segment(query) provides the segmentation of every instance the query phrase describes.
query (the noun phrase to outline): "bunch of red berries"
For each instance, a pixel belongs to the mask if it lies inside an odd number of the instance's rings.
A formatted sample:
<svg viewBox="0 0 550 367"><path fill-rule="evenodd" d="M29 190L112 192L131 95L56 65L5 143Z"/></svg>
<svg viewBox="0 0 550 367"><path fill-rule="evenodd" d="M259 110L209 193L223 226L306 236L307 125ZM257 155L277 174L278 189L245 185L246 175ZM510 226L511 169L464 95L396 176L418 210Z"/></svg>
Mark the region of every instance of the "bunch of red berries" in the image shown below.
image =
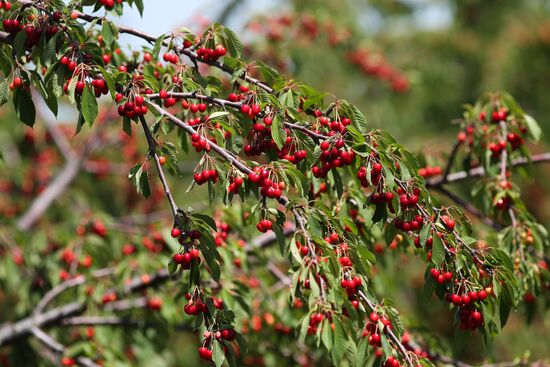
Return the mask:
<svg viewBox="0 0 550 367"><path fill-rule="evenodd" d="M211 49L212 48L200 47L197 51L197 55L201 60L208 61L214 61L221 57L222 57L227 53L226 48L222 45L217 45L215 48Z"/></svg>
<svg viewBox="0 0 550 367"><path fill-rule="evenodd" d="M320 145L322 152L320 156L321 166L313 166L312 171L313 175L318 178L325 178L331 169L341 167L352 164L355 158L355 152L352 150L344 150L345 143L344 139L338 139L331 144L329 141L322 141Z"/></svg>

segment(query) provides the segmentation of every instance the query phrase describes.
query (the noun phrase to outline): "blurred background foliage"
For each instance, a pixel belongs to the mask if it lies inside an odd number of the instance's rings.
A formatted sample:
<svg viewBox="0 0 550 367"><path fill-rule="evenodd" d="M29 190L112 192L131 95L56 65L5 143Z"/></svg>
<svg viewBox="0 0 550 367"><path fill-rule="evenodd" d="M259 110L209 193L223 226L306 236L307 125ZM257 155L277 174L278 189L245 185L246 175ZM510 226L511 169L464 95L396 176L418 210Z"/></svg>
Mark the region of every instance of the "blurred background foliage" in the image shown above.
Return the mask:
<svg viewBox="0 0 550 367"><path fill-rule="evenodd" d="M249 59L257 58L278 68L282 66L285 74L308 83L318 89L351 101L364 112L371 127L388 129L406 148L433 156L433 163L444 165L445 152L449 152L457 132L450 122L461 116L463 103L473 103L484 91L505 90L514 96L526 111L537 119L545 132L542 143L531 149L536 152L548 151L550 143L550 3L546 0L370 0L279 0L265 5L265 10L256 15L246 12L253 0L227 0L218 13L211 15L212 19L241 28L238 33L248 44ZM503 361L530 354L533 359L550 358L547 335L550 331L550 313L541 311L528 326L521 316L514 316L502 333L487 347L476 337L465 337L454 332L452 314L442 302L427 302L422 294L423 281L422 264L396 250L384 257L385 247L379 257L379 271L375 279L377 293L393 300L410 326L431 333L436 344L450 341L448 347L458 359L477 362L487 353L491 359ZM286 16L301 21L314 19L320 24L331 24L346 36L345 45L336 47L327 41L331 32L320 32L314 37L303 36L312 28L298 28L299 36L284 37L275 42L257 29L268 24L271 28L270 18ZM347 52L356 47L363 48L376 58L382 58L407 79L406 91L398 92L382 78L368 75L347 60ZM547 228L550 221L550 202L549 167L541 165L536 167L535 177L524 181L525 200L530 209ZM160 334L151 338L161 338L160 344L167 342L167 354L158 361L142 359L143 365L195 365L194 341L189 343L179 336ZM109 198L119 189L125 193L116 199L93 204L94 209L121 216L125 205L141 200L128 192L126 183L120 185L118 177L93 184ZM4 109L0 129L4 143L7 136L24 135ZM185 185L181 184L183 188L177 195L191 205L200 201L196 191L189 195L184 194ZM77 184L82 189L78 200L83 200L92 179L84 177ZM140 348L140 334L136 333L133 340L135 353L151 356ZM469 189L468 182L456 190L466 194ZM483 236L487 231L480 224L477 231ZM118 153L109 150L106 154L111 158Z"/></svg>

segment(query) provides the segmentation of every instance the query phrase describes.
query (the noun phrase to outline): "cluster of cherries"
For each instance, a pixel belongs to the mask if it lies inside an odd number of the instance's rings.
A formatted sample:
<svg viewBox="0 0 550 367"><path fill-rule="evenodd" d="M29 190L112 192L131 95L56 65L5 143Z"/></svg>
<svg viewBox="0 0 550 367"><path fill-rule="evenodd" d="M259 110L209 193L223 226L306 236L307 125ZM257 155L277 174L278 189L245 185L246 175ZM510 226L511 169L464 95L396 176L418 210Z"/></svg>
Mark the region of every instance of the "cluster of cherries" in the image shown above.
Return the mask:
<svg viewBox="0 0 550 367"><path fill-rule="evenodd" d="M379 183L383 168L381 163L376 162L372 164L370 181L373 185L377 185ZM393 198L393 193L374 193L371 197L371 201L376 204L383 203L389 203ZM367 177L367 169L365 166L361 166L356 175L360 182L362 187L369 187L370 185L369 181Z"/></svg>
<svg viewBox="0 0 550 367"><path fill-rule="evenodd" d="M111 10L115 5L115 1L116 1L117 4L121 4L122 2L122 0L102 0L98 0L97 3L98 4L105 7L106 9Z"/></svg>
<svg viewBox="0 0 550 367"><path fill-rule="evenodd" d="M184 311L187 315L196 316L200 313L202 312L204 313L208 312L208 308L206 303L204 302L199 298L195 299L194 301L190 299L188 303L184 306Z"/></svg>
<svg viewBox="0 0 550 367"><path fill-rule="evenodd" d="M307 151L303 149L294 150L290 149L293 148L288 144L292 141L291 137L287 137L285 144L282 148L277 152L279 159L284 159L294 164L297 164L307 158Z"/></svg>
<svg viewBox="0 0 550 367"><path fill-rule="evenodd" d="M193 261L200 262L200 250L194 246L195 241L200 239L202 235L198 230L192 230L183 235L181 231L178 227L173 227L171 231L171 235L173 238L177 238L179 243L183 245L188 238L189 242L189 246L187 251L183 253L179 252L173 255L172 259L177 265L181 265L183 269L189 269L191 264Z"/></svg>
<svg viewBox="0 0 550 367"><path fill-rule="evenodd" d="M231 230L231 229L230 225L224 222L218 222L217 225L217 231L214 232L215 239L215 243L217 247L223 246Z"/></svg>
<svg viewBox="0 0 550 367"><path fill-rule="evenodd" d="M185 296L188 302L184 307L184 312L188 315L197 316L200 312L207 313L208 309L207 303L203 301L200 297L194 298L188 292ZM216 297L212 297L212 302L215 308L221 310L224 308L223 301L222 299Z"/></svg>
<svg viewBox="0 0 550 367"><path fill-rule="evenodd" d="M230 177L229 180L230 180L229 184L227 188L227 192L230 193L234 194L238 194L241 187L244 181L242 177L240 176L236 176L234 177Z"/></svg>
<svg viewBox="0 0 550 367"><path fill-rule="evenodd" d="M250 140L248 144L244 145L243 150L246 156L256 156L269 151L276 148L276 144L272 138L270 125L266 125L265 120L264 123L258 122L255 123L251 132L250 133ZM291 141L291 138L287 136L285 143L286 144L289 138ZM270 122L271 117L265 117L264 120L267 118Z"/></svg>
<svg viewBox="0 0 550 367"><path fill-rule="evenodd" d="M441 167L439 166L428 166L421 168L418 170L418 174L422 177L424 178L428 178L441 175L442 171Z"/></svg>
<svg viewBox="0 0 550 367"><path fill-rule="evenodd" d="M491 122L495 123L499 123L501 121L506 121L507 117L507 112L506 108L502 107L503 108L495 109L491 114ZM487 115L485 111L481 111L483 112L480 112L479 119L482 121L486 121Z"/></svg>
<svg viewBox="0 0 550 367"><path fill-rule="evenodd" d="M213 182L211 183L216 183L219 177L219 172L215 169L205 169L199 172L195 172L193 176L195 181L198 185L201 185L209 181Z"/></svg>
<svg viewBox="0 0 550 367"><path fill-rule="evenodd" d="M197 133L193 133L191 136L191 143L194 148L195 148L196 152L200 152L202 151L209 152L211 148L209 143L207 139L204 138L204 137Z"/></svg>
<svg viewBox="0 0 550 367"><path fill-rule="evenodd" d="M510 144L512 148L512 150L516 150L525 143L525 140L519 135L515 133L508 133L507 136L507 140Z"/></svg>
<svg viewBox="0 0 550 367"><path fill-rule="evenodd" d="M346 291L347 295L351 297L352 296L356 294L358 290L362 285L362 280L361 278L356 276L349 279L342 278L340 284ZM354 306L355 308L355 303Z"/></svg>
<svg viewBox="0 0 550 367"><path fill-rule="evenodd" d="M248 116L250 119L254 119L256 116L262 112L260 105L259 105L255 103L251 103L249 104L243 103L240 108L240 110L243 114ZM242 87L241 85L241 90L244 89ZM248 88L246 87L245 87L244 88Z"/></svg>
<svg viewBox="0 0 550 367"><path fill-rule="evenodd" d="M347 59L351 64L355 65L364 73L368 75L373 76L380 80L387 81L395 92L401 93L409 91L410 84L409 81L405 75L399 72L388 63L383 56L379 54L371 57L371 52L364 48L359 48L347 53Z"/></svg>
<svg viewBox="0 0 550 367"><path fill-rule="evenodd" d="M6 32L11 34L16 33L21 29L22 29L22 25L18 19L7 19L3 20L3 27Z"/></svg>
<svg viewBox="0 0 550 367"><path fill-rule="evenodd" d="M123 117L132 118L145 115L148 111L148 107L144 104L145 98L140 95L136 95L133 100L129 99L123 104L118 106L118 114ZM115 102L119 103L124 97L120 92L115 95ZM97 88L96 90L96 96L97 94Z"/></svg>
<svg viewBox="0 0 550 367"><path fill-rule="evenodd" d="M369 322L366 323L365 329L362 334L362 337L367 337L370 345L375 348L381 347L381 337L379 331L379 326L378 324L380 321L383 325L384 329L392 329L391 321L385 316L380 317L380 315L374 311L369 314Z"/></svg>
<svg viewBox="0 0 550 367"><path fill-rule="evenodd" d="M483 315L475 306L475 302L481 302L487 298L489 293L484 289L477 291L471 291L461 295L456 293L446 295L446 300L459 308L460 327L464 330L475 330L483 324Z"/></svg>
<svg viewBox="0 0 550 367"><path fill-rule="evenodd" d="M2 10L9 11L11 8L11 3L8 1L0 1L0 10Z"/></svg>
<svg viewBox="0 0 550 367"><path fill-rule="evenodd" d="M54 36L59 30L58 26L54 24L45 24L39 28L29 24L24 26L23 28L26 34L26 38L25 45L28 49L39 44L41 37L44 32L47 40Z"/></svg>
<svg viewBox="0 0 550 367"><path fill-rule="evenodd" d="M227 50L226 49L223 45L218 45L213 48L199 47L197 50L197 55L201 60L206 61L215 61L226 54Z"/></svg>
<svg viewBox="0 0 550 367"><path fill-rule="evenodd" d="M253 171L248 174L248 180L252 183L256 184L260 186L260 194L265 197L277 199L281 198L284 189L286 189L286 185L284 181L278 182L274 182L270 177L270 171L257 165Z"/></svg>
<svg viewBox="0 0 550 367"><path fill-rule="evenodd" d="M320 156L321 166L313 166L312 171L313 175L318 178L325 178L331 169L341 167L352 164L355 158L355 153L352 149L348 151L344 149L345 142L344 139L337 139L332 146L327 140L321 142L320 147L322 152Z"/></svg>
<svg viewBox="0 0 550 367"><path fill-rule="evenodd" d="M212 339L214 338L218 340L218 342L222 339L228 341L233 341L236 337L236 333L234 329L230 328L219 330L215 332L205 331L204 336L203 346L198 349L198 353L200 358L208 361L212 360L213 351L205 346L212 343ZM222 348L223 346L224 353L227 353L227 347L221 342Z"/></svg>
<svg viewBox="0 0 550 367"><path fill-rule="evenodd" d="M435 281L440 284L442 284L446 282L451 281L453 276L452 272L448 271L440 270L436 268L432 268L430 271L430 274Z"/></svg>
<svg viewBox="0 0 550 367"><path fill-rule="evenodd" d="M322 313L318 312L319 313L315 313L310 316L309 324L307 329L307 333L310 335L314 335L317 331L317 327L321 324L325 317L326 316Z"/></svg>
<svg viewBox="0 0 550 367"><path fill-rule="evenodd" d="M23 81L22 78L18 77L14 77L12 81L9 86L10 89L13 90L18 88L22 86L23 85Z"/></svg>
<svg viewBox="0 0 550 367"><path fill-rule="evenodd" d="M329 132L329 136L332 136L338 133L344 134L348 130L345 128L351 124L351 120L347 117L336 119L331 121L329 117L323 116L321 110L314 110L314 116L318 118L318 121L321 126L328 128Z"/></svg>
<svg viewBox="0 0 550 367"><path fill-rule="evenodd" d="M263 233L265 233L272 229L273 227L273 222L269 219L263 219L259 221L256 226L257 230Z"/></svg>
<svg viewBox="0 0 550 367"><path fill-rule="evenodd" d="M144 236L141 241L143 246L147 250L152 253L161 253L164 249L167 244L163 237L161 233L157 231L153 231L150 236ZM125 255L129 253L130 254L134 252L136 248L132 244L128 244L123 247L123 252Z"/></svg>
<svg viewBox="0 0 550 367"><path fill-rule="evenodd" d="M207 107L206 103L191 104L186 100L182 100L181 105L184 110L188 110L192 113L196 113L198 112L202 113L206 111ZM199 123L195 122L194 124L196 125Z"/></svg>
<svg viewBox="0 0 550 367"><path fill-rule="evenodd" d="M164 53L163 55L163 59L166 63L167 62L174 64L176 64L179 62L179 58L177 54L173 53Z"/></svg>
<svg viewBox="0 0 550 367"><path fill-rule="evenodd" d="M69 71L73 72L76 69L77 63L75 60L69 58L69 57L65 55L63 56L62 56L60 60L60 64L66 67Z"/></svg>

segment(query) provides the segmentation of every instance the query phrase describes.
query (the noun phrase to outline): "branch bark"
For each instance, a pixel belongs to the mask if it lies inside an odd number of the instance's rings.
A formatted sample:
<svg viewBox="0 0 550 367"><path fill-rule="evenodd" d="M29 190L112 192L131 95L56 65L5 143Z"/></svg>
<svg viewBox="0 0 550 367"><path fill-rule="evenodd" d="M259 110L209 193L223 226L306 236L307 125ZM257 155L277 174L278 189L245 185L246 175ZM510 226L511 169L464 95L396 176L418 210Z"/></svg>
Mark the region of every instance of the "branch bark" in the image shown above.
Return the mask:
<svg viewBox="0 0 550 367"><path fill-rule="evenodd" d="M474 177L484 176L485 172L484 168L480 166L472 169L468 171L462 171L450 173L445 180L441 177L433 178L435 179L426 180L426 186L429 188L437 187L447 183L452 183L462 181ZM534 154L530 160L522 157L513 159L510 166L513 167L523 166L533 164L546 163L550 162L550 152L544 152L546 153Z"/></svg>
<svg viewBox="0 0 550 367"><path fill-rule="evenodd" d="M101 129L98 129L96 133L88 141L77 157L67 160L64 167L50 183L47 187L32 203L25 213L17 220L16 225L19 230L24 231L29 230L39 219L56 199L64 193L69 185L74 181L88 155L98 147L101 143L99 136Z"/></svg>

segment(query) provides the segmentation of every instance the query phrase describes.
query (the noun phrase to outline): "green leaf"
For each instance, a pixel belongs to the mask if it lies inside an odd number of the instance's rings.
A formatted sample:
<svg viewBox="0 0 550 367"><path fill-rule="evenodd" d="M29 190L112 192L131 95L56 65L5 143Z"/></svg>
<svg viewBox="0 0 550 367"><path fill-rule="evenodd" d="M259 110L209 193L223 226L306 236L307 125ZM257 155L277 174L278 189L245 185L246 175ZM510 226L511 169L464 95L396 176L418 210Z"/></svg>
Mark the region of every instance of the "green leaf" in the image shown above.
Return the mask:
<svg viewBox="0 0 550 367"><path fill-rule="evenodd" d="M227 111L217 111L208 116L209 121L210 120L214 120L213 119L229 115L229 112Z"/></svg>
<svg viewBox="0 0 550 367"><path fill-rule="evenodd" d="M280 251L283 256L285 255L285 249L286 245L285 236L283 230L279 224L275 223L273 223L273 228L272 228L276 236L277 242L278 242Z"/></svg>
<svg viewBox="0 0 550 367"><path fill-rule="evenodd" d="M134 0L134 4L135 4L141 16L143 16L144 7L143 0Z"/></svg>
<svg viewBox="0 0 550 367"><path fill-rule="evenodd" d="M212 357L212 361L215 363L216 367L218 367L222 366L225 359L225 354L222 348L220 343L218 341L214 341L212 344L212 353L213 351Z"/></svg>
<svg viewBox="0 0 550 367"><path fill-rule="evenodd" d="M289 89L283 94L279 97L279 101L283 107L290 108L295 108L294 98L293 93L291 89Z"/></svg>
<svg viewBox="0 0 550 367"><path fill-rule="evenodd" d="M426 247L425 246L428 238L430 226L427 223L421 230L419 236L419 240L422 247Z"/></svg>
<svg viewBox="0 0 550 367"><path fill-rule="evenodd" d="M343 184L342 179L340 175L337 170L332 170L332 174L334 179L335 186L337 193L337 194L340 199L343 195Z"/></svg>
<svg viewBox="0 0 550 367"><path fill-rule="evenodd" d="M129 174L129 178L136 188L136 191L146 197L149 197L151 193L148 179L148 175L147 171L143 169L144 165L145 164L139 163L131 169Z"/></svg>
<svg viewBox="0 0 550 367"><path fill-rule="evenodd" d="M115 83L110 73L108 72L102 67L98 65L97 68L100 70L109 90L110 94L114 99L116 92L116 88Z"/></svg>
<svg viewBox="0 0 550 367"><path fill-rule="evenodd" d="M173 275L177 269L177 265L178 266L174 261L175 260L171 259L170 260L168 264L168 271L170 275Z"/></svg>
<svg viewBox="0 0 550 367"><path fill-rule="evenodd" d="M350 108L352 112L353 116L349 116L352 120L352 125L356 127L358 131L362 133L366 133L368 131L368 127L366 119L363 113L354 105L350 104Z"/></svg>
<svg viewBox="0 0 550 367"><path fill-rule="evenodd" d="M81 103L81 112L86 122L87 122L91 127L98 114L98 105L97 100L93 91L91 87L87 84L86 84L82 94Z"/></svg>
<svg viewBox="0 0 550 367"><path fill-rule="evenodd" d="M109 48L110 48L115 40L117 39L118 35L118 28L112 22L105 20L102 25L102 33L103 39L108 49Z"/></svg>
<svg viewBox="0 0 550 367"><path fill-rule="evenodd" d="M433 237L432 257L432 261L438 268L445 260L445 250L443 241L435 233Z"/></svg>
<svg viewBox="0 0 550 367"><path fill-rule="evenodd" d="M368 350L369 346L368 342L368 338L361 338L361 339L357 348L357 352L354 357L355 359L355 363L353 364L357 367L361 367L364 366L366 357L368 356Z"/></svg>
<svg viewBox="0 0 550 367"><path fill-rule="evenodd" d="M534 118L527 114L524 115L525 122L530 133L534 140L537 141L539 140L542 134L542 131L539 125Z"/></svg>
<svg viewBox="0 0 550 367"><path fill-rule="evenodd" d="M278 115L275 115L272 122L271 132L273 140L274 140L278 148L281 149L284 145L286 138L286 134L283 121L282 120Z"/></svg>
<svg viewBox="0 0 550 367"><path fill-rule="evenodd" d="M230 55L234 56L241 59L243 48L242 43L236 33L232 30L230 28L224 27L225 40L226 40L225 44L226 48Z"/></svg>
<svg viewBox="0 0 550 367"><path fill-rule="evenodd" d="M513 305L513 300L508 286L504 286L500 295L499 300L499 315L501 324L501 328L504 327L507 322L511 309Z"/></svg>
<svg viewBox="0 0 550 367"><path fill-rule="evenodd" d="M9 99L9 86L8 81L9 80L5 79L0 82L0 106L4 105Z"/></svg>
<svg viewBox="0 0 550 367"><path fill-rule="evenodd" d="M217 231L217 228L215 220L211 217L205 214L199 213L192 213L191 216L199 219L206 223L209 226L215 231Z"/></svg>
<svg viewBox="0 0 550 367"><path fill-rule="evenodd" d="M332 348L333 342L332 334L332 330L329 322L328 319L324 319L323 322L322 326L321 339L326 349L330 352Z"/></svg>
<svg viewBox="0 0 550 367"><path fill-rule="evenodd" d="M27 37L26 36L26 32L24 31L19 31L16 36L13 42L13 46L18 56L21 57L24 55L25 51L25 45Z"/></svg>
<svg viewBox="0 0 550 367"><path fill-rule="evenodd" d="M333 357L333 360L337 361L341 359L344 355L346 351L347 337L342 325L338 317L333 317L334 331L334 340L332 353Z"/></svg>
<svg viewBox="0 0 550 367"><path fill-rule="evenodd" d="M78 80L78 78L74 77L76 78L72 78L71 81L68 86L68 97L71 104L72 104L76 103L75 94L76 84Z"/></svg>
<svg viewBox="0 0 550 367"><path fill-rule="evenodd" d="M153 59L157 59L160 52L160 50L163 45L166 35L162 34L164 35L159 36L155 42L152 53Z"/></svg>
<svg viewBox="0 0 550 367"><path fill-rule="evenodd" d="M42 60L43 60L45 64L49 65L52 61L54 61L56 56L56 52L57 34L51 38L47 43L43 51Z"/></svg>
<svg viewBox="0 0 550 367"><path fill-rule="evenodd" d="M123 131L129 136L133 135L132 134L132 129L131 122L130 118L126 117L124 117L123 120Z"/></svg>
<svg viewBox="0 0 550 367"><path fill-rule="evenodd" d="M27 125L32 127L34 124L36 116L36 112L34 104L30 92L24 88L17 88L14 94L13 101L17 115L20 120Z"/></svg>

